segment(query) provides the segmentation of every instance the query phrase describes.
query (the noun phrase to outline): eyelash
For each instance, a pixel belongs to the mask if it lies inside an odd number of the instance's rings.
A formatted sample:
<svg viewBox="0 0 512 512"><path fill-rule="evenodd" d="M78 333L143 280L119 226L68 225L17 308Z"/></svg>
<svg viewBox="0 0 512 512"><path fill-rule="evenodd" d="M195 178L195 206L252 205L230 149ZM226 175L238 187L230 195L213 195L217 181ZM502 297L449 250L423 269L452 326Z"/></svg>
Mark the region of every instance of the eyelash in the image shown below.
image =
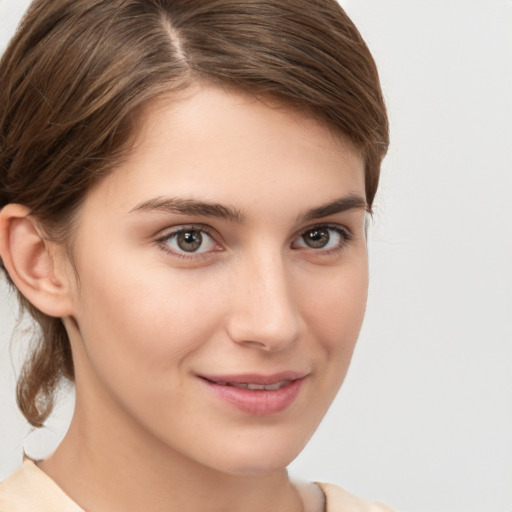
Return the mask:
<svg viewBox="0 0 512 512"><path fill-rule="evenodd" d="M353 240L354 236L348 229L337 225L323 224L309 227L301 231L294 239L291 245L292 249L297 250L310 250L314 253L318 253L324 255L333 255L343 251L348 243ZM198 232L206 235L212 240L215 245L218 245L210 231L207 227L199 225L191 225L189 226L182 226L167 232L156 240L162 250L171 255L183 259L190 259L205 258L210 256L212 252L221 252L221 250L211 250L203 252L193 252L187 253L186 251L180 252L169 247L169 241L183 233L192 232ZM340 243L335 247L327 249L320 248L316 249L311 247L294 247L295 243L309 233L316 230L319 231L325 230L333 232L340 236Z"/></svg>

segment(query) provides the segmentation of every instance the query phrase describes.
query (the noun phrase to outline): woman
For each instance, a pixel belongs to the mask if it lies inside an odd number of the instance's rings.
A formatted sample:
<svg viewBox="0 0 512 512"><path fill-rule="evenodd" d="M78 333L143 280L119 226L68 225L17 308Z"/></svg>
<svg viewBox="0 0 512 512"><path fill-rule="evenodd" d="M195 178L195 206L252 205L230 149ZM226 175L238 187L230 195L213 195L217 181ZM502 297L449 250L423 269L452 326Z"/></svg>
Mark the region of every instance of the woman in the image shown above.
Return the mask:
<svg viewBox="0 0 512 512"><path fill-rule="evenodd" d="M384 510L328 484L295 485L285 471L312 435L343 381L364 315L368 279L365 222L377 188L380 164L388 144L386 114L374 61L353 24L335 1L289 1L41 0L34 2L0 64L0 208L0 250L3 266L21 301L41 328L40 343L29 359L18 384L18 404L29 422L40 428L51 411L54 391L62 377L75 382L76 405L69 431L53 455L42 461L25 460L22 468L0 485L0 510L182 511L195 510L291 511Z"/></svg>

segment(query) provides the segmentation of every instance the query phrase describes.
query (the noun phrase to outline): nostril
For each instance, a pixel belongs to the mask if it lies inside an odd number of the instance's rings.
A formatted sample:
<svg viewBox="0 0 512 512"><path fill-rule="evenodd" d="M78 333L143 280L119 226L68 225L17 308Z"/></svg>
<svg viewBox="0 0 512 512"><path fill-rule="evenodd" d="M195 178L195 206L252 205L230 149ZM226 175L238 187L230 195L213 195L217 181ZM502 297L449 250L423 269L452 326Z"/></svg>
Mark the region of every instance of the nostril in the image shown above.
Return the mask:
<svg viewBox="0 0 512 512"><path fill-rule="evenodd" d="M268 348L265 343L260 341L246 340L241 340L243 341L238 342L243 344L246 346L255 348L259 349L268 350Z"/></svg>

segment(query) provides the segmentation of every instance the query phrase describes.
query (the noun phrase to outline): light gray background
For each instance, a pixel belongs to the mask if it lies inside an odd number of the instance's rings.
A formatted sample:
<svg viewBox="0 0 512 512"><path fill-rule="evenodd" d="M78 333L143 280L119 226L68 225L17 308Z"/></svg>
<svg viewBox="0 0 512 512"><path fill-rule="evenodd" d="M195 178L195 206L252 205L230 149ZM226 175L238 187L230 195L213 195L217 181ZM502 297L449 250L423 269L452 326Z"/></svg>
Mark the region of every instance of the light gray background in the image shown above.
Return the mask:
<svg viewBox="0 0 512 512"><path fill-rule="evenodd" d="M512 1L504 0L344 0L343 5L368 42L379 65L392 124L392 146L384 166L370 246L372 276L367 317L351 369L341 393L311 443L290 468L293 474L304 478L335 482L356 493L387 502L403 512L512 512L512 205ZM70 397L62 402L46 430L30 435L13 402L14 373L20 340L13 345L12 359L8 348L15 310L4 286L0 291L0 480L19 465L23 446L35 456L50 452L64 431L73 404ZM0 48L4 47L28 1L24 0L0 0Z"/></svg>

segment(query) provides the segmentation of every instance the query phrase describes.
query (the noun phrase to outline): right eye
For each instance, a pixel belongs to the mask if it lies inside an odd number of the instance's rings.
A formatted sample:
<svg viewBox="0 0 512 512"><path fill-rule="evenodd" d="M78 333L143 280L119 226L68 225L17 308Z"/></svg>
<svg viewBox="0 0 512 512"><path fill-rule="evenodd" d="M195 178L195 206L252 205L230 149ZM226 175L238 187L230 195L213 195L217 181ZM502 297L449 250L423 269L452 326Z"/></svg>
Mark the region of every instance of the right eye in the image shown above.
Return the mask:
<svg viewBox="0 0 512 512"><path fill-rule="evenodd" d="M162 245L164 249L179 256L183 256L206 253L215 249L217 244L213 238L203 229L195 227L188 227L186 228L179 228L166 234L166 235L158 240Z"/></svg>

